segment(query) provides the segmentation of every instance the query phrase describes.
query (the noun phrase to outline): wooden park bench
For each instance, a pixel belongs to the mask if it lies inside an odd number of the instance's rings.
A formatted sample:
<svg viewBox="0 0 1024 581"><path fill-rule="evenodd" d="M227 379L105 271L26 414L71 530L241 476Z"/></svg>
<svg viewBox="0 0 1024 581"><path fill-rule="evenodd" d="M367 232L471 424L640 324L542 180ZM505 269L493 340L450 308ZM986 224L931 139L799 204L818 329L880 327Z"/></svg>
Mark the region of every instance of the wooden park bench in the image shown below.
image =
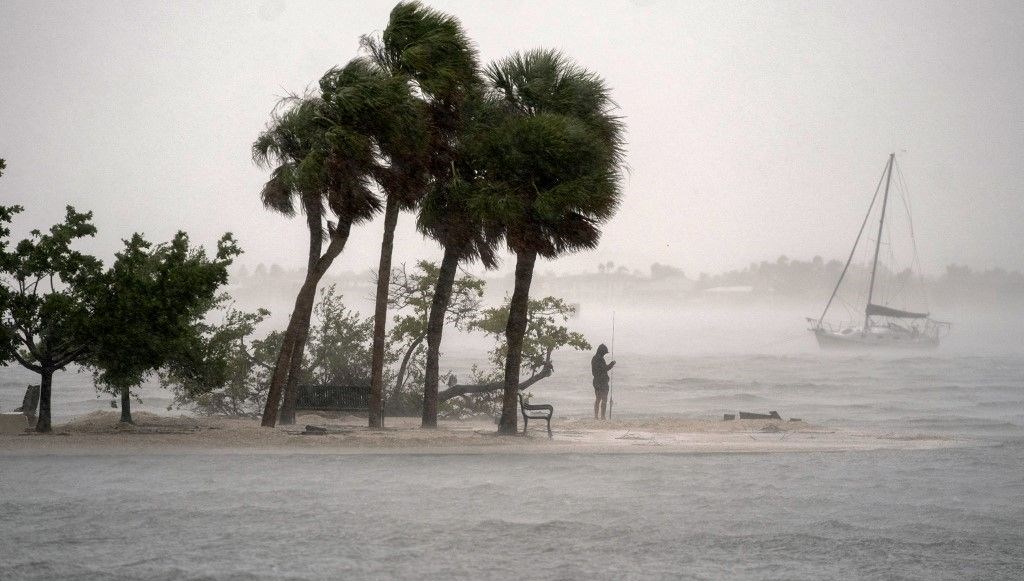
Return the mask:
<svg viewBox="0 0 1024 581"><path fill-rule="evenodd" d="M296 410L315 411L327 411L352 413L369 412L369 386L327 385L307 385L299 385L299 391L296 402Z"/></svg>
<svg viewBox="0 0 1024 581"><path fill-rule="evenodd" d="M523 434L526 434L529 419L544 419L547 423L547 430L549 438L553 437L550 424L553 413L553 406L546 404L530 404L524 401L522 393L520 391L518 398L524 423L523 430Z"/></svg>

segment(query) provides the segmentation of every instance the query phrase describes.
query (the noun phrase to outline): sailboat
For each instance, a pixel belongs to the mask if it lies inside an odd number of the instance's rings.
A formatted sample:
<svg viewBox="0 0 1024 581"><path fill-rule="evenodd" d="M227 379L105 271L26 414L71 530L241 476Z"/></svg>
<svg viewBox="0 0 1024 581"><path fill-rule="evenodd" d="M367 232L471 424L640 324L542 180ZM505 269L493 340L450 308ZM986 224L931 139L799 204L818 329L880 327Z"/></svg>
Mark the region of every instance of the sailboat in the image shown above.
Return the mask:
<svg viewBox="0 0 1024 581"><path fill-rule="evenodd" d="M847 261L820 317L806 319L820 347L826 349L933 349L938 347L941 339L948 333L950 323L933 320L927 311L906 310L885 304L876 287L880 253L886 221L886 211L889 203L893 174L896 165L894 152L889 158ZM862 320L835 325L825 320L847 275L859 243L870 218L883 180L885 184L867 291L867 297Z"/></svg>

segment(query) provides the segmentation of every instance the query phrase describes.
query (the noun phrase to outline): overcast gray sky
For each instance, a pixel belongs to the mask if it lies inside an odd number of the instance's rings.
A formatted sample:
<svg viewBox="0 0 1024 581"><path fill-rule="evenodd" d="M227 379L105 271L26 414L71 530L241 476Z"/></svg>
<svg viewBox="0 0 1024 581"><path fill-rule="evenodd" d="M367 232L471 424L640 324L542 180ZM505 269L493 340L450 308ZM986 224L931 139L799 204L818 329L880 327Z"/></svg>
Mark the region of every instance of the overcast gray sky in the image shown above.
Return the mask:
<svg viewBox="0 0 1024 581"><path fill-rule="evenodd" d="M889 152L898 152L910 190L924 269L935 273L951 262L1024 269L1024 2L817 2L751 3L624 0L612 2L429 2L460 17L486 61L533 47L557 47L607 79L628 123L630 172L620 213L608 224L600 249L539 266L539 270L579 271L611 259L644 270L654 261L680 266L692 275L734 268L783 254L796 258L845 256ZM183 228L204 243L232 230L245 248L244 264L304 265L304 224L263 211L257 194L266 175L249 161L249 148L279 96L302 89L357 53L359 35L383 29L393 2L53 2L0 0L0 154L10 166L0 182L0 201L26 205L16 233L57 221L66 203L95 211L100 234L91 248L107 256L134 230L162 240ZM380 220L355 232L336 269L365 269L376 265L382 226ZM396 262L440 255L414 231L410 214L400 224Z"/></svg>

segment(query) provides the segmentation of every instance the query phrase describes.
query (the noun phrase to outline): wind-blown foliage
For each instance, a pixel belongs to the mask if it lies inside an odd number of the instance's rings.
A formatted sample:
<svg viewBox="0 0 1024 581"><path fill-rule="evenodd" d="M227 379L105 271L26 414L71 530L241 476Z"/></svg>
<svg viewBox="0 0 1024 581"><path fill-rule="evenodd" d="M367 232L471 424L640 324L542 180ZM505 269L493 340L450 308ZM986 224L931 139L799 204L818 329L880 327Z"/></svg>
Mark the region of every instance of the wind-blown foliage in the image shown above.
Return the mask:
<svg viewBox="0 0 1024 581"><path fill-rule="evenodd" d="M463 141L484 103L483 86L476 49L457 18L429 8L418 2L401 2L392 10L388 25L378 41L370 38L365 44L380 62L412 79L413 89L423 99L429 121L428 166L432 181L420 205L417 226L423 233L439 242L445 249L433 298L428 326L424 395L423 427L436 427L440 344L443 332L443 323L459 263L479 259L489 268L496 264L495 248L499 239L493 232L484 229L470 201L487 190L476 187L474 170L468 166Z"/></svg>
<svg viewBox="0 0 1024 581"><path fill-rule="evenodd" d="M262 339L251 339L256 329L270 313L265 309L258 309L255 313L244 312L229 306L218 323L201 322L197 326L195 347L203 356L196 358L203 364L197 365L190 361L185 366L177 359L170 361L159 373L161 386L174 392L174 401L172 406L207 415L219 415L257 417L264 407L269 378L276 355L280 349L281 333L275 332Z"/></svg>
<svg viewBox="0 0 1024 581"><path fill-rule="evenodd" d="M620 199L620 180L624 159L624 140L622 120L614 114L615 106L605 81L553 50L536 50L512 55L488 67L486 74L492 90L490 96L505 113L505 118L488 133L481 146L481 169L494 188L494 195L476 200L479 208L491 223L503 226L506 243L517 256L515 289L512 296L506 332L509 352L505 363L505 391L499 433L512 434L516 432L518 390L523 337L526 331L530 285L537 256L551 259L566 253L597 247L600 236L599 226L614 214Z"/></svg>
<svg viewBox="0 0 1024 581"><path fill-rule="evenodd" d="M271 332L261 339L255 339L256 328L268 314L264 309L249 314L229 307L220 323L199 325L201 341L195 344L204 355L203 366L191 364L182 369L174 360L161 373L161 383L175 392L175 407L190 409L207 415L256 416L263 410L269 387L269 379L284 335L279 331ZM307 353L298 377L300 383L334 384L364 386L369 381L370 349L372 321L345 306L343 298L333 284L322 290L314 309Z"/></svg>
<svg viewBox="0 0 1024 581"><path fill-rule="evenodd" d="M346 306L342 295L332 284L321 291L319 300L314 310L314 324L311 329L311 343L306 375L312 383L351 386L367 386L370 379L371 347L373 324L372 319L362 317L360 313Z"/></svg>
<svg viewBox="0 0 1024 581"><path fill-rule="evenodd" d="M398 67L399 60L391 57L388 46L370 37L363 37L362 44L371 57L365 61L368 70L376 75L379 84L368 98L379 100L381 114L366 116L367 131L374 137L382 162L374 173L374 177L386 197L384 223L375 300L370 396L369 426L376 429L382 426L383 416L385 347L389 281L396 228L399 212L413 208L424 193L429 179L428 166L428 123L426 106L414 93L411 79ZM328 104L332 93L326 89L323 79L321 84Z"/></svg>
<svg viewBox="0 0 1024 581"><path fill-rule="evenodd" d="M613 215L619 204L621 175L624 159L623 123L614 113L616 107L603 80L552 49L515 54L488 67L487 75L492 87L492 97L505 109L507 116L486 138L481 155L488 178L497 184L496 195L479 199L480 204L492 203L483 208L492 221L504 223L507 244L515 252L533 252L545 258L554 258L562 254L596 247L600 236L599 226Z"/></svg>
<svg viewBox="0 0 1024 581"><path fill-rule="evenodd" d="M321 248L324 225L319 217L313 221L306 212L310 239L309 268L305 282L299 292L273 375L262 422L267 427L277 423L278 405L284 391L281 421L293 422L295 398L317 285L326 271L343 249L353 226L371 219L382 206L373 186L375 177L405 181L384 169L385 158L373 132L386 125L393 134L404 116L395 114L395 104L386 97L395 93L387 88L392 80L366 59L354 59L345 66L328 71L320 81L320 97L307 97L290 103L287 113L275 115L269 128L254 144L255 160L260 161L266 151L278 165L264 190L264 199L285 194L307 197L321 196L337 219L337 224L327 221L326 228L331 242L325 251ZM287 208L286 204L271 207Z"/></svg>

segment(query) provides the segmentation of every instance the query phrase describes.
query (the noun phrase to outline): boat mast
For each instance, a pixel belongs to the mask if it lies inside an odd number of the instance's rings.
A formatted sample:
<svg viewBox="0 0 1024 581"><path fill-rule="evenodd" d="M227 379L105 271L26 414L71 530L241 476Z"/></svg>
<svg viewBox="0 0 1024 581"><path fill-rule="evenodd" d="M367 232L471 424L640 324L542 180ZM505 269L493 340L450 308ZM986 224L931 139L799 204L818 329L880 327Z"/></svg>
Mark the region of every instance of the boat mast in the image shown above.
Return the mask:
<svg viewBox="0 0 1024 581"><path fill-rule="evenodd" d="M818 320L817 328L821 328L824 319L830 307L834 300L848 270L851 264L869 218L878 194L881 189L882 183L887 174L888 168L888 163L880 176L870 204L856 238L847 260L837 282L821 315Z"/></svg>
<svg viewBox="0 0 1024 581"><path fill-rule="evenodd" d="M868 309L872 303L874 283L875 282L878 258L882 236L887 203L894 162L894 153L891 153L889 158L888 169L879 224L878 234L876 243L871 274L867 304L865 310L865 320L862 335L868 332L870 317Z"/></svg>

